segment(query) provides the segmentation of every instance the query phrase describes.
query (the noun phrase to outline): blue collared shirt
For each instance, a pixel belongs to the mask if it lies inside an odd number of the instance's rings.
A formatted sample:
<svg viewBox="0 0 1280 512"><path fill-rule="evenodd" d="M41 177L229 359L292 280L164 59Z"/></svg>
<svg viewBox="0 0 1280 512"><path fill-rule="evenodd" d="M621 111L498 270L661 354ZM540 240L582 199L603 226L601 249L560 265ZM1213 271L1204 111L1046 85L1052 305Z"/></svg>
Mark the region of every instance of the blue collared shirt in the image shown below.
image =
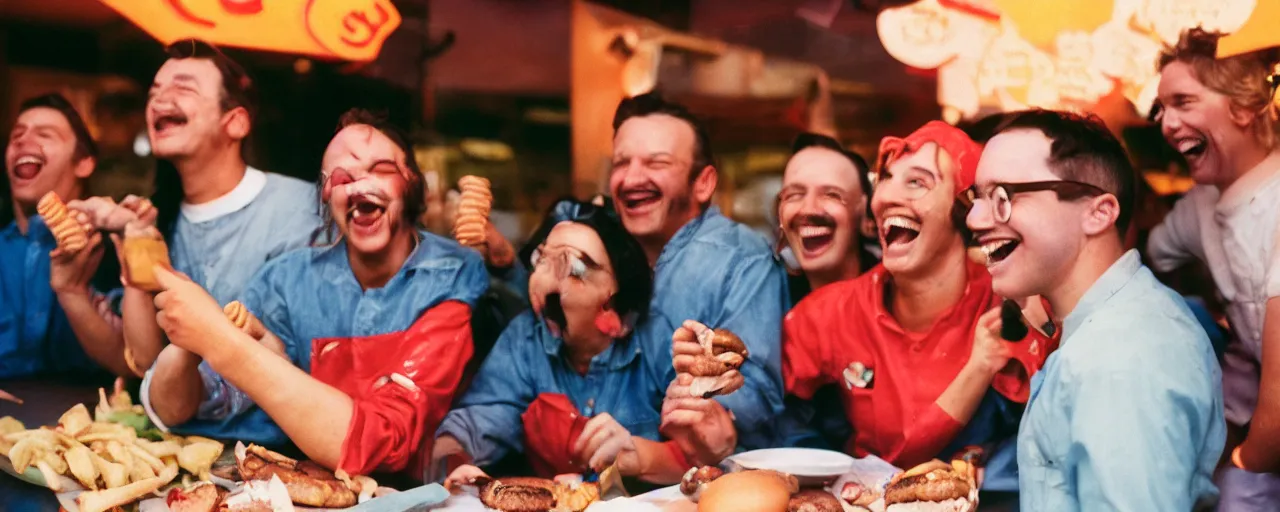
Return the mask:
<svg viewBox="0 0 1280 512"><path fill-rule="evenodd" d="M1130 250L1093 284L1064 321L1062 344L1032 381L1031 396L1017 436L1021 509L1032 511L1186 511L1218 494L1211 478L1224 446L1225 430L1220 370L1209 341L1180 296L1158 282L1140 261L1137 251Z"/></svg>
<svg viewBox="0 0 1280 512"><path fill-rule="evenodd" d="M28 222L28 233L23 236L15 221L0 230L0 379L22 378L45 374L64 374L87 371L105 375L105 371L87 356L77 339L50 285L50 253L56 246L56 241L41 217L33 215Z"/></svg>
<svg viewBox="0 0 1280 512"><path fill-rule="evenodd" d="M632 338L616 341L603 352L593 357L587 375L579 374L562 354L563 342L549 332L531 311L526 311L509 324L454 410L447 415L436 435L454 436L480 466L491 464L510 454L524 452L524 429L521 416L538 395L545 393L565 394L585 417L608 413L633 435L656 441L659 437L660 412L668 380L664 380L666 368L670 368L670 356L665 352L656 364Z"/></svg>
<svg viewBox="0 0 1280 512"><path fill-rule="evenodd" d="M267 263L245 289L241 302L262 321L265 327L282 341L292 363L310 373L313 340L323 338L364 337L406 330L427 310L445 301L454 300L473 306L488 287L488 275L479 254L447 239L423 231L421 241L397 273L382 287L364 291L354 276L344 241L325 247L311 247L291 252ZM196 420L180 426L176 432L216 427L228 437L265 444L280 445L288 441L283 431L241 391L227 382L207 365L201 365L201 373L207 391Z"/></svg>
<svg viewBox="0 0 1280 512"><path fill-rule="evenodd" d="M741 370L746 385L735 393L715 398L734 414L741 449L765 448L774 444L774 417L783 411L783 390L781 374L781 341L782 319L789 301L785 272L765 239L751 229L724 217L714 205L681 228L665 246L656 263L654 293L648 318L636 331L644 353L665 355L666 359L664 383L675 379L675 371L670 365L672 333L686 320L696 320L712 328L723 328L735 332L746 344L751 354Z"/></svg>

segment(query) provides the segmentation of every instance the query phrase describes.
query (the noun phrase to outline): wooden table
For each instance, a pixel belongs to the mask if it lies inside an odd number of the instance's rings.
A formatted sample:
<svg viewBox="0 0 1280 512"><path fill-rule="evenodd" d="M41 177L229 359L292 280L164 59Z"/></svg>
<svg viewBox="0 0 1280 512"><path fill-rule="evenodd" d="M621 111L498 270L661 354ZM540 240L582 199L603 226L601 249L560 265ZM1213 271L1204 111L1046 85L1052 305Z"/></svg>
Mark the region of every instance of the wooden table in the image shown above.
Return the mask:
<svg viewBox="0 0 1280 512"><path fill-rule="evenodd" d="M45 381L0 381L0 388L25 401L20 405L0 400L0 417L11 416L21 421L30 429L43 425L53 425L65 411L78 403L85 403L91 410L98 402L98 385L71 384ZM52 491L46 488L31 485L0 471L0 510L14 512L59 511L59 505Z"/></svg>

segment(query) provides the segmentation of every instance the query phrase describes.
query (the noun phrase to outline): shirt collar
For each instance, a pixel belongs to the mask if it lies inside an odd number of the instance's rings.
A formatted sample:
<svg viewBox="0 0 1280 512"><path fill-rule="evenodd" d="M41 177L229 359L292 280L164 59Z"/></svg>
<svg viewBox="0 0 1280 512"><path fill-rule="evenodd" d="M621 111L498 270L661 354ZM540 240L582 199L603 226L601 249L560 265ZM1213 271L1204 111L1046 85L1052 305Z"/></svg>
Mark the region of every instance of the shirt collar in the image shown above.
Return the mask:
<svg viewBox="0 0 1280 512"><path fill-rule="evenodd" d="M700 228L706 220L721 215L718 207L713 205L707 208L700 214L681 227L672 238L664 247L658 259L659 264L665 260L671 258L696 237Z"/></svg>
<svg viewBox="0 0 1280 512"><path fill-rule="evenodd" d="M325 268L337 271L323 273L332 280L340 279L344 276L351 276L354 280L347 252L345 237L339 237L338 241L330 246L321 248L313 259ZM423 270L434 266L433 261L435 253L433 244L438 240L435 236L423 231L418 231L419 241L397 273L392 279L396 279L410 271Z"/></svg>
<svg viewBox="0 0 1280 512"><path fill-rule="evenodd" d="M1063 339L1076 330L1091 315L1100 308L1131 281L1142 265L1138 250L1130 249L1107 270L1086 292L1081 298L1072 312L1067 315L1063 322Z"/></svg>
<svg viewBox="0 0 1280 512"><path fill-rule="evenodd" d="M6 226L0 230L0 237L10 240L17 239L25 239L30 240L34 238L36 241L51 248L56 246L56 242L52 234L46 225L43 218L37 214L28 218L28 227L26 235L22 233L16 220L12 221Z"/></svg>
<svg viewBox="0 0 1280 512"><path fill-rule="evenodd" d="M256 199L266 186L267 178L265 173L252 167L247 167L244 175L238 185L227 193L211 201L200 204L190 204L185 201L181 203L180 208L182 215L188 222L201 223L210 221L243 209Z"/></svg>
<svg viewBox="0 0 1280 512"><path fill-rule="evenodd" d="M1275 153L1266 158L1251 170L1247 172L1228 188L1220 194L1215 210L1219 213L1226 214L1246 204L1256 196L1258 191L1275 178L1280 175L1280 153Z"/></svg>
<svg viewBox="0 0 1280 512"><path fill-rule="evenodd" d="M619 370L629 365L639 357L641 351L640 344L632 342L633 335L616 340L600 354L594 357L592 361L608 361L609 370ZM535 327L541 340L545 353L550 357L560 357L564 341L550 332L542 318L536 318Z"/></svg>

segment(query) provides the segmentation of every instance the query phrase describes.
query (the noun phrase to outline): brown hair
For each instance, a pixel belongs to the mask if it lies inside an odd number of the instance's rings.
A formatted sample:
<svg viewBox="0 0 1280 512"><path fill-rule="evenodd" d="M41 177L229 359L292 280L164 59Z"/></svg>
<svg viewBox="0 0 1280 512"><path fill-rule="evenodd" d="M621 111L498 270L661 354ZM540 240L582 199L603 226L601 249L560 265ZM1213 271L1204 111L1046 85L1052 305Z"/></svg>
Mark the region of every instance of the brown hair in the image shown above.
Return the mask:
<svg viewBox="0 0 1280 512"><path fill-rule="evenodd" d="M220 73L222 80L222 96L220 100L222 110L226 112L238 107L243 107L249 114L251 120L256 116L256 89L252 80L243 67L216 47L204 41L193 39L185 39L173 43L165 48L169 59L201 59L211 61Z"/></svg>
<svg viewBox="0 0 1280 512"><path fill-rule="evenodd" d="M1280 112L1274 101L1276 89L1268 80L1280 62L1280 53L1273 49L1256 51L1221 59L1216 58L1218 40L1223 34L1205 31L1199 27L1184 31L1176 45L1164 48L1159 59L1158 68L1162 70L1172 62L1181 62L1187 64L1196 78L1208 88L1227 97L1233 108L1255 113L1257 117L1252 126L1254 138L1268 150L1280 143Z"/></svg>

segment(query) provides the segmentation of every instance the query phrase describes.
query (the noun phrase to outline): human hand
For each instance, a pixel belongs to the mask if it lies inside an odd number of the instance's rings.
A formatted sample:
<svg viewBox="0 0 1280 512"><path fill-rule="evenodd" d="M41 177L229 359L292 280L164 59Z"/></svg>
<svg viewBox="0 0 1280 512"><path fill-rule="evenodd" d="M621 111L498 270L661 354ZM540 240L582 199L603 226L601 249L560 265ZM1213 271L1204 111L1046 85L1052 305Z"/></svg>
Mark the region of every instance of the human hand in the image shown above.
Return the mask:
<svg viewBox="0 0 1280 512"><path fill-rule="evenodd" d="M225 315L222 307L201 287L182 274L157 265L154 269L156 279L163 291L157 294L154 300L157 324L166 334L171 343L206 358L209 351L238 330Z"/></svg>
<svg viewBox="0 0 1280 512"><path fill-rule="evenodd" d="M484 253L487 264L492 267L502 269L509 268L515 261L515 252L513 247L509 241L499 232L492 222L485 222L485 245L487 249Z"/></svg>
<svg viewBox="0 0 1280 512"><path fill-rule="evenodd" d="M978 320L974 335L973 343L969 360L966 364L967 368L984 376L993 376L1008 364L1012 356L1012 352L1007 341L1002 338L1000 333L1002 324L1000 307L995 307L983 314Z"/></svg>
<svg viewBox="0 0 1280 512"><path fill-rule="evenodd" d="M726 331L716 332L703 324L692 320L686 320L672 335L673 367L677 374L686 374L697 376L700 382L687 396L709 398L710 394L729 394L745 386L745 380L738 369L745 361L746 350L744 345L726 350L727 346L718 344L725 341ZM741 344L735 335L731 338ZM714 355L719 350L723 351Z"/></svg>
<svg viewBox="0 0 1280 512"><path fill-rule="evenodd" d="M477 485L481 482L490 478L483 470L473 465L465 464L453 470L445 480L444 487L451 491L465 485Z"/></svg>
<svg viewBox="0 0 1280 512"><path fill-rule="evenodd" d="M620 465L619 470L623 475L633 475L639 473L638 457L635 444L629 431L608 414L604 413L590 419L574 444L572 451L577 461L585 462L587 467L598 472L603 470L616 462Z"/></svg>
<svg viewBox="0 0 1280 512"><path fill-rule="evenodd" d="M732 413L715 400L692 397L689 388L693 380L692 375L681 373L669 386L663 404L660 431L665 437L674 441L696 466L715 465L733 453L737 443L737 433Z"/></svg>
<svg viewBox="0 0 1280 512"><path fill-rule="evenodd" d="M50 252L50 286L57 294L77 294L90 295L90 282L100 263L104 253L102 235L93 227L90 217L83 212L71 211L74 220L79 223L87 235L86 247L78 251L70 252L59 247Z"/></svg>

